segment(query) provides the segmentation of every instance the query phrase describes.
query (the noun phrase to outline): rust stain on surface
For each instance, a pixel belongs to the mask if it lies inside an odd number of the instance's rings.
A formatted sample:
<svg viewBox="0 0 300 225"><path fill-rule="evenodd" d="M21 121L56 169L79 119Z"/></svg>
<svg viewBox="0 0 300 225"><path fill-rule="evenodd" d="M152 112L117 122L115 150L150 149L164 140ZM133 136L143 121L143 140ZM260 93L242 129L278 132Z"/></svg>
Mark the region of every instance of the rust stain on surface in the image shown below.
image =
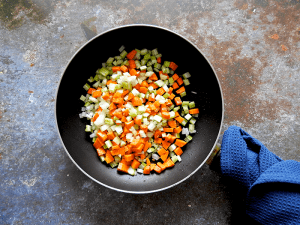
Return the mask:
<svg viewBox="0 0 300 225"><path fill-rule="evenodd" d="M279 36L277 34L273 34L270 38L275 39L275 40L279 39Z"/></svg>

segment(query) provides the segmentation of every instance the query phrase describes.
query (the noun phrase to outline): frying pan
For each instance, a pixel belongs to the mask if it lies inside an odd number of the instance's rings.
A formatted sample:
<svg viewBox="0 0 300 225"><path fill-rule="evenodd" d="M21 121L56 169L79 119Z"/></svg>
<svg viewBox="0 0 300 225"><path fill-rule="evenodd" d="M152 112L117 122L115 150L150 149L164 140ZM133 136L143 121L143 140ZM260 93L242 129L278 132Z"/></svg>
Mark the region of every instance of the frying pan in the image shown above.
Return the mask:
<svg viewBox="0 0 300 225"><path fill-rule="evenodd" d="M142 194L160 191L170 188L184 181L197 171L206 161L214 147L219 136L223 120L223 100L222 93L218 79L211 65L198 48L185 38L176 33L161 27L150 25L128 25L109 30L93 38L76 52L67 65L59 84L56 95L56 106L55 111L57 128L63 145L68 155L73 162L83 173L96 182L114 190L129 193ZM85 119L80 119L79 114L84 103L79 99L81 95L86 93L83 87L89 77L95 75L95 71L110 57L120 54L118 50L123 44L128 52L136 48L141 49L146 48L151 50L155 48L163 55L161 60L173 61L178 65L177 74L188 72L193 76L189 79L191 84L186 88L187 96L181 99L195 102L200 111L196 126L197 133L193 135L193 140L183 147L182 161L176 163L175 167L166 170L159 174L142 175L132 176L120 173L100 161L94 148L89 133L85 133L85 126L90 122Z"/></svg>

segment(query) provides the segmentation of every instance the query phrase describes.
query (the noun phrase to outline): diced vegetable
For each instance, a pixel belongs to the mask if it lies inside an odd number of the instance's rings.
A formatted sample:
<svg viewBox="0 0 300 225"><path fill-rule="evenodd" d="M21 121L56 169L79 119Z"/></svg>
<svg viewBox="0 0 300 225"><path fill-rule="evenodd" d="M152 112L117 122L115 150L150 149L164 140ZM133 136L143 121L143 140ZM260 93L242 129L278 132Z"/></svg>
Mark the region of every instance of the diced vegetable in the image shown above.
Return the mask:
<svg viewBox="0 0 300 225"><path fill-rule="evenodd" d="M174 166L177 161L181 161L184 146L192 140L192 134L196 132L196 120L200 112L195 103L184 100L186 94L191 92L186 86L191 83L188 79L192 76L187 72L180 76L174 72L179 66L171 61L162 61L162 56L157 49L150 50L146 49L137 49L127 52L123 45L119 50L120 55L109 57L107 61L102 63L102 67L97 70L95 76L90 76L87 83L83 86L86 93L81 95L79 99L85 104L81 109L80 118L87 118L90 122L85 128L93 142L101 162L105 162L113 168L117 167L117 170L134 176L138 173L147 175L154 171L159 174L166 169Z"/></svg>

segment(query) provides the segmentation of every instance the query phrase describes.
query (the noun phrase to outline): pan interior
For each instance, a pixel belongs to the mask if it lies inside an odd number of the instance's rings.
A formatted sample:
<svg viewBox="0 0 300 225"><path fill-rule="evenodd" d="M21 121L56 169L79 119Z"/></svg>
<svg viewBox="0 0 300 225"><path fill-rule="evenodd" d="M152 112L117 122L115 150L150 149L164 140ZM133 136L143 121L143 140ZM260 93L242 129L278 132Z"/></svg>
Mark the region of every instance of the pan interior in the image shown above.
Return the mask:
<svg viewBox="0 0 300 225"><path fill-rule="evenodd" d="M191 44L183 38L169 31L155 27L140 25L142 26L132 26L119 28L105 33L92 40L81 49L71 60L64 73L57 93L56 110L56 114L58 129L65 147L70 156L76 163L79 168L96 181L114 189L127 192L143 193L155 191L169 187L183 180L198 169L211 151L218 136L222 121L223 109L221 92L218 81L211 66L199 51ZM199 118L196 124L197 133L193 137L193 141L183 148L182 162L176 163L175 167L166 170L160 174L143 175L139 174L133 177L125 174L121 174L103 163L101 163L92 144L89 134L85 132L85 125L90 123L85 119L80 119L79 116L83 102L79 99L81 95L86 93L83 87L89 77L95 75L95 71L101 67L102 62L106 62L108 57L115 56L120 54L118 50L123 44L127 52L136 48L141 49L146 48L151 50L157 48L162 55L162 61L166 60L175 62L178 66L176 73L181 75L186 72L190 72L192 76L190 79L190 85L186 87L188 96L181 99L195 102L200 111Z"/></svg>

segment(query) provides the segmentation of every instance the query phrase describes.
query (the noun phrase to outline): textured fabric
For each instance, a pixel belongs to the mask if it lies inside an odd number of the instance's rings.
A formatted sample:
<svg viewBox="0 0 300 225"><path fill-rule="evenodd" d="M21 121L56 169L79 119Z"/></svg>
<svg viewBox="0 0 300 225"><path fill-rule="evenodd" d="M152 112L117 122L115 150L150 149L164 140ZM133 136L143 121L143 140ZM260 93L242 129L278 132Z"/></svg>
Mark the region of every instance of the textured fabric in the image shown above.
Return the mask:
<svg viewBox="0 0 300 225"><path fill-rule="evenodd" d="M222 142L220 161L222 174L230 177L234 179L244 186L248 188L248 192L246 198L246 213L257 221L263 224L300 224L300 163L292 160L284 161L267 149L261 142L254 138L237 126L231 126L224 134Z"/></svg>

